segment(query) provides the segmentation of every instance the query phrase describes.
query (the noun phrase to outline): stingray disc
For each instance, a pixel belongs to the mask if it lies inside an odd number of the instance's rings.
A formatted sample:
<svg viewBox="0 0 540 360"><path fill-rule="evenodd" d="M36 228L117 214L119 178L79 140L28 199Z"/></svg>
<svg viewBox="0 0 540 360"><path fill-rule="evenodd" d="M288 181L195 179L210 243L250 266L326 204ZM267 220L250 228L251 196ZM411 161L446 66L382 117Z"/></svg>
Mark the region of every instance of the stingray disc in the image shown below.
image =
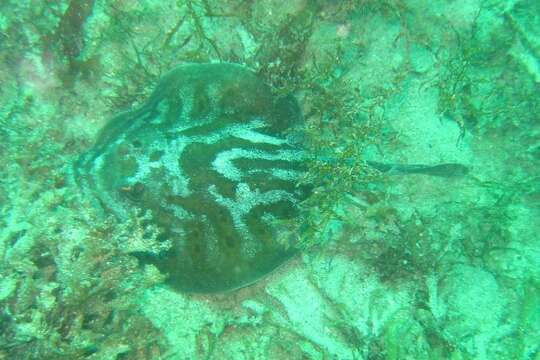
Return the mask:
<svg viewBox="0 0 540 360"><path fill-rule="evenodd" d="M191 64L181 66L165 75L147 102L140 109L120 114L105 126L93 148L82 156L74 166L77 184L97 200L103 209L124 220L136 209L151 214L151 222L161 230L160 239L172 244L169 249L158 254L139 253L141 260L155 264L168 278L168 283L177 290L192 292L218 292L245 286L267 274L295 254L294 247L278 239L285 231L282 219L294 219L298 212L297 206L309 191L296 185L304 171L303 164L304 154L301 147L292 137L289 130L301 123L301 114L294 98L275 98L268 87L250 70L235 64Z"/></svg>

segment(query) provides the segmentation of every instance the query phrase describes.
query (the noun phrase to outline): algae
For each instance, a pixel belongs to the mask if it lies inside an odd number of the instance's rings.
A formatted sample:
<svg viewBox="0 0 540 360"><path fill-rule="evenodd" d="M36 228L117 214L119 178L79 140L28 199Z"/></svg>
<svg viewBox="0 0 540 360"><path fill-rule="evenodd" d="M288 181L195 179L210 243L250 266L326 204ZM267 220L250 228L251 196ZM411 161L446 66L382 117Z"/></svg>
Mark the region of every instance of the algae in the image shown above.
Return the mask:
<svg viewBox="0 0 540 360"><path fill-rule="evenodd" d="M211 1L23 1L5 0L0 3L0 296L0 358L13 359L403 359L538 359L539 212L539 60L538 3L530 0L384 1ZM140 106L164 72L186 62L233 62L249 67L261 76L277 97L293 92L302 108L307 128L304 139L313 154L333 158L335 166L312 160L305 182L318 184L314 195L304 205L303 252L263 281L233 293L209 296L178 294L164 286L166 274L130 255L135 249L160 252L145 218L134 216L124 223L97 215L92 204L66 181L67 168L94 142L98 131L114 114ZM370 170L363 160L394 163L462 162L472 170L461 179L386 176ZM92 11L75 14L75 8L92 3Z"/></svg>

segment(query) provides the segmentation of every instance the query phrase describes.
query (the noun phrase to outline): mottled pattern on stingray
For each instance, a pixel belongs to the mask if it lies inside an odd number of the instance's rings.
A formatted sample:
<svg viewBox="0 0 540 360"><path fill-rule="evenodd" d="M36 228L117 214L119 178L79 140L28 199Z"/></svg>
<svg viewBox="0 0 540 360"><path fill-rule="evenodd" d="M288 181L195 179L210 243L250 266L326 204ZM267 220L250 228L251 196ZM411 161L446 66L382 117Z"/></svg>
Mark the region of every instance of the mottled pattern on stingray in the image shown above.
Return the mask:
<svg viewBox="0 0 540 360"><path fill-rule="evenodd" d="M80 158L74 168L76 181L87 194L98 200L102 208L125 220L134 208L151 211L153 221L163 232L163 238L172 241L172 249L159 255L139 254L142 260L152 263L169 276L169 284L177 290L192 292L219 292L242 287L257 280L274 269L292 256L296 250L275 239L283 230L276 220L296 218L298 212L297 205L309 191L296 185L303 172L303 150L287 131L301 123L301 115L296 101L290 97L278 99L272 95L269 88L248 69L235 64L191 64L181 66L165 75L148 101L139 109L121 114L104 127L94 147Z"/></svg>

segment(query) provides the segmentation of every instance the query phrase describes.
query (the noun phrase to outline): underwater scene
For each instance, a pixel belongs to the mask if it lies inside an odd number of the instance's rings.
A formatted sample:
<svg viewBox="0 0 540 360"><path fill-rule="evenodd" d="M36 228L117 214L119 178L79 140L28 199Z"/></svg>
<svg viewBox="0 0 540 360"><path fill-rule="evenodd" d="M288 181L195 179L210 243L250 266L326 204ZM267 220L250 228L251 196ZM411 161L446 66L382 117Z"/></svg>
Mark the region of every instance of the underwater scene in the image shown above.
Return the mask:
<svg viewBox="0 0 540 360"><path fill-rule="evenodd" d="M0 360L53 359L124 360L128 359L207 360L342 360L540 360L540 1L529 0L0 0Z"/></svg>

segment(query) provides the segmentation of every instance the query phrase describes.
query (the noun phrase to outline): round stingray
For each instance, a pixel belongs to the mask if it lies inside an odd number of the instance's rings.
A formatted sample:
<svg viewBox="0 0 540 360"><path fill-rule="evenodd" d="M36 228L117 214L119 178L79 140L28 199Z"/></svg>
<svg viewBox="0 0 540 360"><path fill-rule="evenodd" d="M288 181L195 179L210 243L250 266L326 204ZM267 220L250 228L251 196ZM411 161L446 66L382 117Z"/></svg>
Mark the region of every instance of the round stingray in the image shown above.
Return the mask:
<svg viewBox="0 0 540 360"><path fill-rule="evenodd" d="M292 97L276 98L267 86L253 72L237 64L191 64L181 66L165 75L148 101L138 109L118 115L105 126L93 148L82 156L75 165L76 183L97 200L103 209L125 221L135 209L150 216L150 224L160 228L159 240L171 242L170 249L159 253L143 252L137 254L142 261L152 263L168 276L168 283L177 290L191 292L218 292L238 288L254 282L290 258L295 252L294 247L278 238L284 233L283 219L293 219L298 216L298 203L307 196L308 190L297 185L304 171L302 149L289 130L299 125L302 120L298 105Z"/></svg>

